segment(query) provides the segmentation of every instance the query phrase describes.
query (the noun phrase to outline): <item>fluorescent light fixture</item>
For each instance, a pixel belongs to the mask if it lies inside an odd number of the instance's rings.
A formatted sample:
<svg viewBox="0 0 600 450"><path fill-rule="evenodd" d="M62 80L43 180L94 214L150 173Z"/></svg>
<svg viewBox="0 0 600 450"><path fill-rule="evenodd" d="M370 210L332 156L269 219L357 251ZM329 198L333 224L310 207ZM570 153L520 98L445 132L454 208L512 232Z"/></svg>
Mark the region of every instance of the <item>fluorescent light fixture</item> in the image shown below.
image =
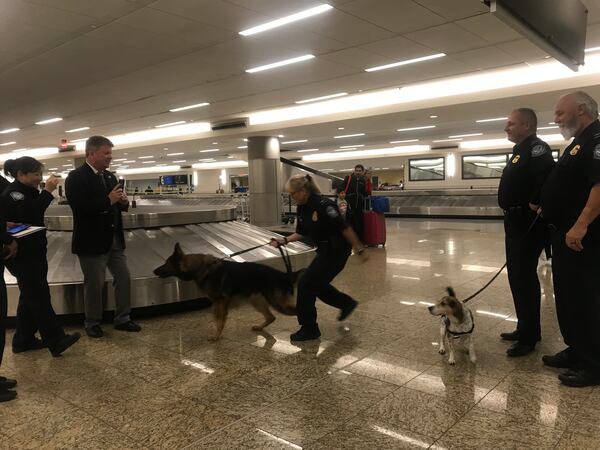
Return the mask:
<svg viewBox="0 0 600 450"><path fill-rule="evenodd" d="M340 97L348 95L348 93L346 92L342 92L340 93L332 94L324 96L313 98L301 100L294 102L297 104L301 104L313 102L318 101L326 100L328 99Z"/></svg>
<svg viewBox="0 0 600 450"><path fill-rule="evenodd" d="M401 61L389 64L378 66L365 69L366 72L372 72L407 65L421 62L439 58L446 56L446 53L438 53L422 57L406 60Z"/></svg>
<svg viewBox="0 0 600 450"><path fill-rule="evenodd" d="M508 117L500 117L496 118L492 118L476 120L475 122L478 123L482 123L498 121L503 121L508 119Z"/></svg>
<svg viewBox="0 0 600 450"><path fill-rule="evenodd" d="M311 152L315 152L319 150L318 148L315 148L311 149L307 149L297 150L298 153Z"/></svg>
<svg viewBox="0 0 600 450"><path fill-rule="evenodd" d="M199 150L200 153L202 153L217 152L221 149L216 148L218 149L211 149Z"/></svg>
<svg viewBox="0 0 600 450"><path fill-rule="evenodd" d="M21 130L18 128L11 128L7 129L0 131L0 134L6 134L18 131Z"/></svg>
<svg viewBox="0 0 600 450"><path fill-rule="evenodd" d="M247 146L238 146L237 149L246 149L249 147Z"/></svg>
<svg viewBox="0 0 600 450"><path fill-rule="evenodd" d="M174 122L162 124L155 126L155 128L161 128L174 126L179 125L186 123L186 121L178 121Z"/></svg>
<svg viewBox="0 0 600 450"><path fill-rule="evenodd" d="M176 153L167 153L166 156L177 156L182 155L185 153L183 152L178 152Z"/></svg>
<svg viewBox="0 0 600 450"><path fill-rule="evenodd" d="M553 129L557 129L560 127L556 125L552 125L554 126L538 127L537 130L540 130Z"/></svg>
<svg viewBox="0 0 600 450"><path fill-rule="evenodd" d="M17 143L14 141L10 141L12 142L7 142L0 144L0 146L7 146L12 145Z"/></svg>
<svg viewBox="0 0 600 450"><path fill-rule="evenodd" d="M364 136L366 134L364 133L355 133L357 134L342 135L334 136L335 139L349 138L352 137Z"/></svg>
<svg viewBox="0 0 600 450"><path fill-rule="evenodd" d="M146 156L140 156L139 159L145 159L154 158L154 156L148 155Z"/></svg>
<svg viewBox="0 0 600 450"><path fill-rule="evenodd" d="M247 73L254 73L263 71L271 69L304 61L309 60L315 58L315 56L311 54L307 54L301 56L280 61L261 66L256 67L246 70Z"/></svg>
<svg viewBox="0 0 600 450"><path fill-rule="evenodd" d="M248 142L248 139L247 138L243 138L244 143L245 142Z"/></svg>
<svg viewBox="0 0 600 450"><path fill-rule="evenodd" d="M62 167L72 167L72 164L64 164L66 165L62 165Z"/></svg>
<svg viewBox="0 0 600 450"><path fill-rule="evenodd" d="M272 29L297 21L319 14L334 8L327 4L321 4L321 5L290 15L271 21L239 32L240 35L244 36L248 36Z"/></svg>
<svg viewBox="0 0 600 450"><path fill-rule="evenodd" d="M39 157L54 155L59 153L57 147L44 147L42 148L33 148L29 149L25 148L15 150L10 153L6 154L0 154L0 161L4 162L9 159L17 158L22 156Z"/></svg>
<svg viewBox="0 0 600 450"><path fill-rule="evenodd" d="M174 160L173 163L184 163L187 161L185 160Z"/></svg>
<svg viewBox="0 0 600 450"><path fill-rule="evenodd" d="M484 134L482 133L468 133L470 134L466 134L454 135L448 136L449 139L458 138L470 137L475 136L480 136Z"/></svg>
<svg viewBox="0 0 600 450"><path fill-rule="evenodd" d="M66 133L72 133L82 131L88 130L91 128L89 127L82 127L78 128L69 130L66 130Z"/></svg>
<svg viewBox="0 0 600 450"><path fill-rule="evenodd" d="M176 112L183 111L187 110L202 107L207 106L211 103L206 102L202 102L204 103L201 103L185 106L172 109L168 110L171 112Z"/></svg>
<svg viewBox="0 0 600 450"><path fill-rule="evenodd" d="M197 160L201 162L206 161L210 161L208 162L216 161L216 159L212 158L202 158Z"/></svg>
<svg viewBox="0 0 600 450"><path fill-rule="evenodd" d="M307 139L304 139L300 140L296 140L281 142L281 144L288 144L303 143L308 141Z"/></svg>
<svg viewBox="0 0 600 450"><path fill-rule="evenodd" d="M208 162L200 163L196 163L192 165L193 168L203 170L217 169L230 168L243 168L248 167L248 162L241 160L234 160L232 161Z"/></svg>
<svg viewBox="0 0 600 450"><path fill-rule="evenodd" d="M43 125L58 122L63 120L63 119L59 117L55 117L55 118L46 119L41 121L35 122L36 125Z"/></svg>
<svg viewBox="0 0 600 450"><path fill-rule="evenodd" d="M556 125L556 123L554 122L548 122L548 125Z"/></svg>
<svg viewBox="0 0 600 450"><path fill-rule="evenodd" d="M373 157L382 157L400 155L400 154L425 152L430 150L430 145L410 145L408 146L396 147L377 149L351 151L332 153L324 153L304 156L301 158L305 161L331 161L349 159L355 159Z"/></svg>
<svg viewBox="0 0 600 450"><path fill-rule="evenodd" d="M413 131L419 130L436 128L436 125L430 125L426 126L422 126L405 128L397 129L396 131L400 132Z"/></svg>
<svg viewBox="0 0 600 450"><path fill-rule="evenodd" d="M363 147L366 145L362 144L357 144L359 145L348 145L338 147L341 149L348 148L352 148Z"/></svg>
<svg viewBox="0 0 600 450"><path fill-rule="evenodd" d="M598 51L600 50L600 47L590 47L592 48L588 48L583 51L586 53Z"/></svg>
<svg viewBox="0 0 600 450"><path fill-rule="evenodd" d="M121 175L136 174L157 173L172 172L180 170L180 165L171 165L167 166L160 166L139 168L127 169L116 169L117 174Z"/></svg>
<svg viewBox="0 0 600 450"><path fill-rule="evenodd" d="M136 163L136 161L134 160L127 160L125 161L123 162L125 163L129 163L127 164Z"/></svg>
<svg viewBox="0 0 600 450"><path fill-rule="evenodd" d="M451 138L447 139L435 140L431 141L434 143L451 142L460 141L463 139L461 138Z"/></svg>
<svg viewBox="0 0 600 450"><path fill-rule="evenodd" d="M115 159L113 160L114 162L125 161L128 159L126 158L121 158L119 159Z"/></svg>
<svg viewBox="0 0 600 450"><path fill-rule="evenodd" d="M19 148L11 150L13 152L23 152L27 150L27 148Z"/></svg>
<svg viewBox="0 0 600 450"><path fill-rule="evenodd" d="M141 163L145 164L156 163L156 162L155 160L151 160L149 161L144 161Z"/></svg>
<svg viewBox="0 0 600 450"><path fill-rule="evenodd" d="M408 143L417 142L420 140L418 139L410 139L406 140L400 140L392 141L388 142L391 144L404 143Z"/></svg>
<svg viewBox="0 0 600 450"><path fill-rule="evenodd" d="M438 118L438 116L436 115L430 115L429 117L433 119L434 118Z"/></svg>

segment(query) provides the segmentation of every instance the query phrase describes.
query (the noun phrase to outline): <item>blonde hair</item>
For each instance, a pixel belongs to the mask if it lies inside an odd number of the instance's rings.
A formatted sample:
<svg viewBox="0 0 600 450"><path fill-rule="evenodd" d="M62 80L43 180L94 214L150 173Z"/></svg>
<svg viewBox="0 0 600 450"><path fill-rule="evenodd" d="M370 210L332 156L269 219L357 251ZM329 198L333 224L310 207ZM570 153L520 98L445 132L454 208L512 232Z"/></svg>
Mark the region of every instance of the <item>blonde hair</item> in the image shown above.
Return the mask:
<svg viewBox="0 0 600 450"><path fill-rule="evenodd" d="M321 193L313 178L308 174L298 174L293 176L287 181L286 185L286 189L293 192L297 192L304 189L311 194L319 194Z"/></svg>

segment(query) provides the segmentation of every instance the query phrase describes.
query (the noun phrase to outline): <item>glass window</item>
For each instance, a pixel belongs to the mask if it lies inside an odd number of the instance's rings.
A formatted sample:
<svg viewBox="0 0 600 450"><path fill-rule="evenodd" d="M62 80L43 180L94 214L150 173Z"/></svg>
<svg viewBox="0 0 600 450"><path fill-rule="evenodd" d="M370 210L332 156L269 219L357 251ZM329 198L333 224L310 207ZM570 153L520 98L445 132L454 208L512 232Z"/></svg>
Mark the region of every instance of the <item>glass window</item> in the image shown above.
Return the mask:
<svg viewBox="0 0 600 450"><path fill-rule="evenodd" d="M506 154L489 154L485 155L474 155L462 156L462 179L483 179L500 178L503 170L507 163L508 155Z"/></svg>
<svg viewBox="0 0 600 450"><path fill-rule="evenodd" d="M415 181L445 180L445 160L442 156L438 158L409 159L409 181Z"/></svg>

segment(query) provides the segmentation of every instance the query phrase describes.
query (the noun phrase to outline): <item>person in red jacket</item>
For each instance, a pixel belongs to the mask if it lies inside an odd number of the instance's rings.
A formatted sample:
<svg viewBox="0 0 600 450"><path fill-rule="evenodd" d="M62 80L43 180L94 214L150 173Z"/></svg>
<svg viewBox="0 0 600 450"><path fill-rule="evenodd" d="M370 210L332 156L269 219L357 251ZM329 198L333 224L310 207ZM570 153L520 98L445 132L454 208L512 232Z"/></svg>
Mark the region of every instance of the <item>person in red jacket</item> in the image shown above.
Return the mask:
<svg viewBox="0 0 600 450"><path fill-rule="evenodd" d="M372 189L372 185L370 172L365 170L363 164L357 164L352 174L345 177L343 183L338 189L338 195L343 192L346 200L351 210L351 225L360 239L364 239L364 228L363 215L366 198L371 195Z"/></svg>

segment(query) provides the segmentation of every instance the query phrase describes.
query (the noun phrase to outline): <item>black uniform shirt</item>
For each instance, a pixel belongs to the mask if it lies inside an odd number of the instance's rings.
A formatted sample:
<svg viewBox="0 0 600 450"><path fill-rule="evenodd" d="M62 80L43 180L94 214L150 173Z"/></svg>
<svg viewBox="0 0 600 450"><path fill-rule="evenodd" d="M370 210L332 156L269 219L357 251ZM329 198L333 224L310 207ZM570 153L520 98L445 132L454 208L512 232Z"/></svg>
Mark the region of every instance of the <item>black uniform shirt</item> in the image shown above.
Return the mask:
<svg viewBox="0 0 600 450"><path fill-rule="evenodd" d="M542 190L541 200L542 212L545 219L557 227L560 231L566 232L574 225L586 204L591 190L596 183L600 183L600 122L595 120L576 137L566 149L546 181ZM600 222L596 219L591 226L595 228L600 228Z"/></svg>
<svg viewBox="0 0 600 450"><path fill-rule="evenodd" d="M512 156L503 171L498 190L498 202L500 207L505 210L517 206L528 207L529 202L538 206L543 184L555 165L550 148L546 143L533 134L520 143L514 146Z"/></svg>
<svg viewBox="0 0 600 450"><path fill-rule="evenodd" d="M326 241L330 243L345 241L340 233L348 226L341 215L339 210L335 202L327 198L315 194L311 194L306 204L298 205L297 210L297 223L296 232L301 235L310 237L317 245Z"/></svg>
<svg viewBox="0 0 600 450"><path fill-rule="evenodd" d="M2 215L4 219L11 222L22 223L37 226L44 226L44 219L45 211L54 199L53 195L44 189L41 193L38 189L27 186L17 181L13 181L6 189L0 197L0 207L2 211Z"/></svg>

